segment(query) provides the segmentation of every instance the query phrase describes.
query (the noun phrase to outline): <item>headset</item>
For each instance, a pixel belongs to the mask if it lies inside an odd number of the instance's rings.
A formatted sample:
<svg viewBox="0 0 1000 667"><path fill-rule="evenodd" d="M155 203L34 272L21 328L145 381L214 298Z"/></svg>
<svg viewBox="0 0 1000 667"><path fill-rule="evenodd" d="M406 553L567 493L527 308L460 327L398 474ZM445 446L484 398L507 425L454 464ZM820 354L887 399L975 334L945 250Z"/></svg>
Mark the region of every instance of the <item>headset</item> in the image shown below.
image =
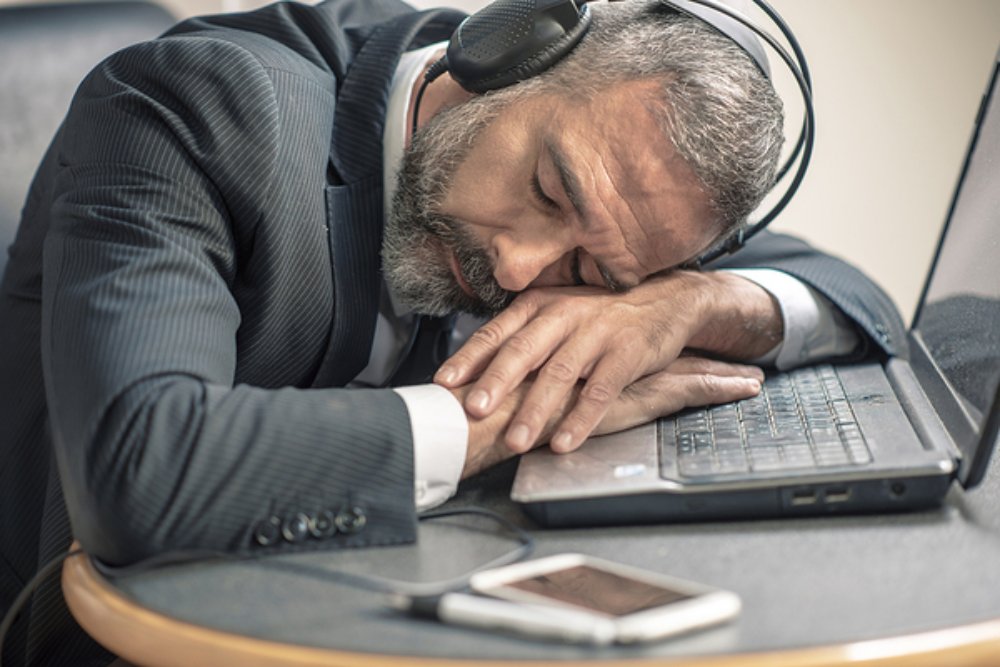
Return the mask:
<svg viewBox="0 0 1000 667"><path fill-rule="evenodd" d="M541 73L554 65L578 44L591 24L591 14L586 4L579 5L573 0L497 0L464 20L451 35L445 55L429 67L414 103L413 127L416 131L420 102L427 85L446 72L463 88L476 94L508 86ZM757 37L767 43L781 59L795 78L804 103L804 118L798 138L792 152L776 174L775 183L781 182L798 160L798 167L782 197L757 222L741 227L737 234L724 243L710 249L688 264L698 267L741 248L746 241L764 229L786 206L802 182L812 154L815 133L811 78L804 54L787 24L765 0L752 0L778 28L792 50L792 55L774 37L738 11L716 0L658 0L661 6L698 18L740 46L769 80L771 73L764 49Z"/></svg>

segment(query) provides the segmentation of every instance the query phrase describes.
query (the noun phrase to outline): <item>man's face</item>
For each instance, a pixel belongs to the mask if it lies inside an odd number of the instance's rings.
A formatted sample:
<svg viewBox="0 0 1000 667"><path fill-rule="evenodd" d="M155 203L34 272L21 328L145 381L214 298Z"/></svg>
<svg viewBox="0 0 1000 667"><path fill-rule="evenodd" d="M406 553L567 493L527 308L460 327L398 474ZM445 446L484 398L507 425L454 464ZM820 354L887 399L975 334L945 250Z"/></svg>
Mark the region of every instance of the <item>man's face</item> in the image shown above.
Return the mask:
<svg viewBox="0 0 1000 667"><path fill-rule="evenodd" d="M444 167L440 150L410 151L405 159L399 192L386 230L387 246L394 249L384 254L387 275L400 296L419 311L439 314L459 309L487 316L506 306L515 294L531 287L585 284L623 291L651 275L685 262L700 252L719 234L707 199L691 169L680 158L646 107L654 84L647 82L622 83L584 104L568 96L538 95L514 102L472 137L471 148L455 168ZM462 123L461 106L445 120L449 123ZM434 181L415 188L413 181L429 174Z"/></svg>

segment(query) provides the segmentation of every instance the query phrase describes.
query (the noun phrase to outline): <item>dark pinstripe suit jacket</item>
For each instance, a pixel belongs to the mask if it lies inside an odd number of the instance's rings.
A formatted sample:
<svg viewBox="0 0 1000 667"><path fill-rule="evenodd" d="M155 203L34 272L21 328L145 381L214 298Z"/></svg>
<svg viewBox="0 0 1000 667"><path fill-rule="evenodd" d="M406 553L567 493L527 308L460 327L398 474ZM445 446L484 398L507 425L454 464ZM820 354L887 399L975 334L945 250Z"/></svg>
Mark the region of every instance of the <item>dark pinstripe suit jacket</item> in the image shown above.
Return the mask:
<svg viewBox="0 0 1000 667"><path fill-rule="evenodd" d="M35 180L4 282L0 313L0 604L4 610L40 562L66 549L70 537L59 480L75 536L90 553L114 565L168 551L196 548L246 553L402 543L415 539L410 433L405 407L391 390L340 390L367 362L378 302L382 199L381 137L388 86L401 50L446 37L461 15L446 11L417 14L391 0L333 0L314 7L282 4L253 13L187 21L158 40L127 49L104 62L85 81ZM724 265L773 267L791 272L830 296L886 354L902 341L902 326L885 296L854 270L787 237L763 235ZM44 637L55 631L43 609L59 603L54 586L36 598L31 630L35 656L46 655Z"/></svg>

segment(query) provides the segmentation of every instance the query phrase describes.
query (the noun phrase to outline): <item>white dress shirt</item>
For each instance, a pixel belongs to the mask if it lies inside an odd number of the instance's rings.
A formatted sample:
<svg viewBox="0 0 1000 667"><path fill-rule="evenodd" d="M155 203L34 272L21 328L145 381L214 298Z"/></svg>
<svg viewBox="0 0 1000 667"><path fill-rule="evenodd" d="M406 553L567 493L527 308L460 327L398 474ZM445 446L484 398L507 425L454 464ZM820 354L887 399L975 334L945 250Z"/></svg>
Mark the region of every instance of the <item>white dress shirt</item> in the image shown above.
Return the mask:
<svg viewBox="0 0 1000 667"><path fill-rule="evenodd" d="M446 388L434 384L394 388L408 408L413 437L415 488L415 500L419 511L441 504L455 493L465 461L468 436L468 424L463 407ZM784 370L823 358L848 353L858 345L857 334L844 316L826 298L788 274L772 269L746 269L732 271L758 284L774 296L781 308L784 327L784 340L755 363L771 365ZM413 85L435 52L443 50L447 44L443 42L403 54L391 84L383 139L385 210L389 211L396 184L396 176L407 140L407 117ZM406 306L395 299L384 284L369 365L354 379L354 386L382 386L389 378L412 330L414 315ZM451 342L453 351L481 324L481 320L461 315Z"/></svg>

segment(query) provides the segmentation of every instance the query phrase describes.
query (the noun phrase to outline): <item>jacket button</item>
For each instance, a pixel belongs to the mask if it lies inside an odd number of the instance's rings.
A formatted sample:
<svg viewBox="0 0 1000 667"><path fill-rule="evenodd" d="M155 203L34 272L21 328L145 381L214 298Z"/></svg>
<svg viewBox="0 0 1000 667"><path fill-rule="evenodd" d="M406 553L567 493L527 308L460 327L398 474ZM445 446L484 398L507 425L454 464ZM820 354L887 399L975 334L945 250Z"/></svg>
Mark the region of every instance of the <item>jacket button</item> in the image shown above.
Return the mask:
<svg viewBox="0 0 1000 667"><path fill-rule="evenodd" d="M336 517L330 510L320 510L308 519L308 528L309 532L313 537L321 539L327 538L333 536L337 531L337 527L335 523Z"/></svg>
<svg viewBox="0 0 1000 667"><path fill-rule="evenodd" d="M294 543L302 541L308 535L309 529L309 518L304 514L300 513L286 519L281 529L281 534L287 542Z"/></svg>
<svg viewBox="0 0 1000 667"><path fill-rule="evenodd" d="M280 518L276 516L272 516L267 519L260 521L256 526L254 532L254 540L261 546L269 546L274 544L280 539L282 526Z"/></svg>
<svg viewBox="0 0 1000 667"><path fill-rule="evenodd" d="M363 509L356 507L344 508L338 513L335 519L335 525L340 532L347 534L357 533L363 529L368 521Z"/></svg>

